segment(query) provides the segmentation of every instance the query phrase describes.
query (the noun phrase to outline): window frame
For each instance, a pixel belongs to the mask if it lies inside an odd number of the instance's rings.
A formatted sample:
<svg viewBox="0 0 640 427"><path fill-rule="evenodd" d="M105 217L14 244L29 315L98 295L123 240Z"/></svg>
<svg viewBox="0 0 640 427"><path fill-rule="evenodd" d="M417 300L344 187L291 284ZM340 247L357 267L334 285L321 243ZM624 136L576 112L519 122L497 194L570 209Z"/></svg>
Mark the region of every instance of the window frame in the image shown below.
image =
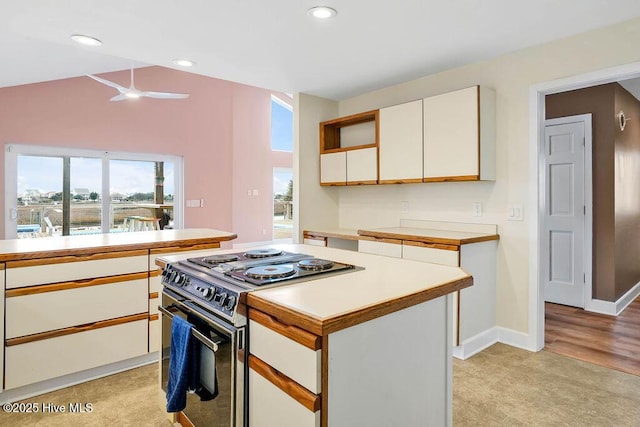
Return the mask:
<svg viewBox="0 0 640 427"><path fill-rule="evenodd" d="M101 208L103 213L101 224L103 233L108 233L110 220L109 216L111 200L103 195L110 195L110 179L109 160L123 160L157 162L170 162L174 164L174 196L173 205L174 227L179 229L184 227L183 199L184 195L183 172L183 158L179 156L153 153L138 153L72 148L53 146L44 146L8 143L5 148L5 239L17 238L17 159L19 155L28 155L46 157L75 157L96 158L102 160Z"/></svg>

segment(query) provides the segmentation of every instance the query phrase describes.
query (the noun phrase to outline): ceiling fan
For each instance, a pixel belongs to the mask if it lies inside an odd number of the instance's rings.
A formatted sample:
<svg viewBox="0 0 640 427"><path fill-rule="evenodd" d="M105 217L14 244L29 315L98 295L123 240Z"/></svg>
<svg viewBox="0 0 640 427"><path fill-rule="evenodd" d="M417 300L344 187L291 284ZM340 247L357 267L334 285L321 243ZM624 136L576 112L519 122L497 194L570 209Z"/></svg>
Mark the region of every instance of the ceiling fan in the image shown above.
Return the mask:
<svg viewBox="0 0 640 427"><path fill-rule="evenodd" d="M120 101L128 99L134 99L142 97L161 99L181 99L188 98L190 94L165 92L147 91L140 90L134 87L134 70L132 67L131 72L131 83L129 88L125 87L113 82L91 75L87 74L87 76L101 83L116 89L120 93L109 100L111 101Z"/></svg>

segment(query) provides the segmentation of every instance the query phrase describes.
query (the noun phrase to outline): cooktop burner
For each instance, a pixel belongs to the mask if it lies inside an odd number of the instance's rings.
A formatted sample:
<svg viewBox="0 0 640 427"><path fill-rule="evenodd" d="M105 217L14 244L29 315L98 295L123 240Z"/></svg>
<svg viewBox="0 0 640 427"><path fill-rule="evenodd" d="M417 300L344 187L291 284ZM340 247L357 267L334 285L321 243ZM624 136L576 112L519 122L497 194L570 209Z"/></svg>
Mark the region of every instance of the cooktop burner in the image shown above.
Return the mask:
<svg viewBox="0 0 640 427"><path fill-rule="evenodd" d="M253 267L246 270L244 274L248 277L259 280L271 279L280 278L284 278L295 274L295 269L289 263L284 265L270 265L258 267Z"/></svg>
<svg viewBox="0 0 640 427"><path fill-rule="evenodd" d="M329 269L335 264L331 261L322 259L314 258L309 259L305 259L298 262L297 265L300 268L304 270L316 271L320 271Z"/></svg>
<svg viewBox="0 0 640 427"><path fill-rule="evenodd" d="M216 265L222 263L237 261L239 258L239 256L232 254L216 254L218 255L213 255L202 258L201 257L201 261L208 264Z"/></svg>
<svg viewBox="0 0 640 427"><path fill-rule="evenodd" d="M262 258L273 257L281 255L284 251L272 248L268 248L266 249L262 249L250 250L244 253L245 257L253 259L258 259Z"/></svg>

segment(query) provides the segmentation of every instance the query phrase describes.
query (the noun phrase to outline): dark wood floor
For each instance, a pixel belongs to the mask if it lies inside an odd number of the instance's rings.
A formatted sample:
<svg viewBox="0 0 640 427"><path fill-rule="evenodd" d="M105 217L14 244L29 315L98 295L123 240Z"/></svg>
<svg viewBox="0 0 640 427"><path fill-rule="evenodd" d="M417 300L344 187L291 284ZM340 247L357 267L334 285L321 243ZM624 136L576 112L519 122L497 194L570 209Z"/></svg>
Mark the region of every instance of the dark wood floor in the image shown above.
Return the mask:
<svg viewBox="0 0 640 427"><path fill-rule="evenodd" d="M550 303L545 303L545 350L640 376L640 296L618 316L610 316L587 312L581 309Z"/></svg>

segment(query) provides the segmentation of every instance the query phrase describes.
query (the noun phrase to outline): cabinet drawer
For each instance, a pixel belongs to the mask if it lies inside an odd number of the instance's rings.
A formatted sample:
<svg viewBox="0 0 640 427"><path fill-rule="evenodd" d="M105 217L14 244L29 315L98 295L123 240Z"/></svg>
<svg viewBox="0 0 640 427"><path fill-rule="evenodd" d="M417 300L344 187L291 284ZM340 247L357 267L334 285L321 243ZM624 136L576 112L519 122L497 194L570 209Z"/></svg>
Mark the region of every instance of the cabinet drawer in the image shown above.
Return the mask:
<svg viewBox="0 0 640 427"><path fill-rule="evenodd" d="M116 256L108 253L81 257L61 257L44 260L14 261L6 263L6 289L50 283L73 281L101 277L148 271L148 255L146 250L143 251L121 252Z"/></svg>
<svg viewBox="0 0 640 427"><path fill-rule="evenodd" d="M311 238L305 237L303 241L304 244L308 244L308 245L324 247L328 245L325 238Z"/></svg>
<svg viewBox="0 0 640 427"><path fill-rule="evenodd" d="M148 311L148 297L147 278L84 287L10 297L6 297L6 339L11 338L105 320Z"/></svg>
<svg viewBox="0 0 640 427"><path fill-rule="evenodd" d="M142 355L147 353L147 319L131 322L48 339L5 347L5 388L9 389L104 365Z"/></svg>
<svg viewBox="0 0 640 427"><path fill-rule="evenodd" d="M403 244L403 253L402 257L405 259L451 266L459 266L459 251L455 250L449 250L419 246L407 244Z"/></svg>
<svg viewBox="0 0 640 427"><path fill-rule="evenodd" d="M397 241L397 243L392 243L380 241L366 240L359 240L358 245L358 251L364 253L387 256L397 258L402 258L402 246L401 241Z"/></svg>
<svg viewBox="0 0 640 427"><path fill-rule="evenodd" d="M320 410L313 411L306 407L253 369L249 368L249 427L320 427Z"/></svg>
<svg viewBox="0 0 640 427"><path fill-rule="evenodd" d="M314 350L295 341L256 321L254 316L250 314L249 328L250 338L250 353L317 395L321 390L321 349Z"/></svg>

